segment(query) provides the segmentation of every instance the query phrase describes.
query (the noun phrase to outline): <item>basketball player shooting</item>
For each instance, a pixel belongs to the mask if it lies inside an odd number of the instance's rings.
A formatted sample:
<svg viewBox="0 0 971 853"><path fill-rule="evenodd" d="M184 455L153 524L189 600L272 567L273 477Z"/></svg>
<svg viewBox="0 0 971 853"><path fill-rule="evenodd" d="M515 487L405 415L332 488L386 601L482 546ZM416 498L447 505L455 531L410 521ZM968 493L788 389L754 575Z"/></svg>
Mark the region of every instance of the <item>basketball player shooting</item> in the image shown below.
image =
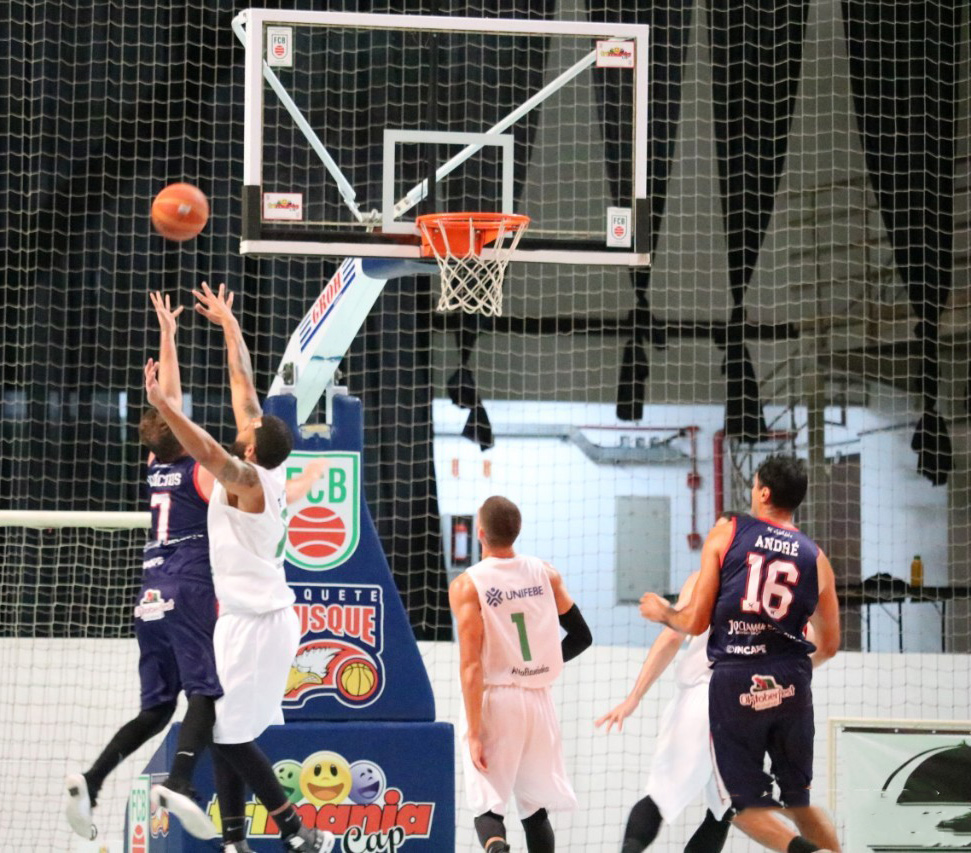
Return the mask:
<svg viewBox="0 0 971 853"><path fill-rule="evenodd" d="M463 756L469 806L474 813L477 836L487 853L508 851L504 816L509 798L515 795L529 853L553 853L554 835L547 810L576 809L577 801L565 771L560 731L549 688L566 662L579 654L593 642L590 631L558 572L539 558L515 554L513 546L522 526L519 509L510 500L498 496L487 499L478 512L478 534L484 558L455 579L449 587L450 605L455 616L460 650L461 681L468 728ZM560 641L560 626L568 633Z"/></svg>
<svg viewBox="0 0 971 853"><path fill-rule="evenodd" d="M718 853L723 849L730 825L729 804L719 790L710 749L708 706L709 664L707 656L708 631L690 639L676 670L676 693L662 715L645 796L633 806L626 825L621 853L640 853L654 842L663 822L671 823L703 792L707 808L705 818L684 848L685 853ZM666 627L653 642L629 697L595 722L597 727L605 725L608 733L615 724L620 732L624 720L634 712L644 696L675 658L685 639L685 635ZM695 571L684 583L676 606L682 607L690 598L700 572ZM729 524L728 518L721 518L718 524Z"/></svg>
<svg viewBox="0 0 971 853"><path fill-rule="evenodd" d="M226 342L233 410L238 432L230 453L182 412L178 402L168 395L158 381L158 364L149 358L144 371L146 394L187 452L216 478L208 511L211 565L220 611L214 634L215 661L224 696L217 702L212 751L216 787L220 805L224 851L252 853L246 841L245 790L249 783L280 829L285 849L326 853L334 848L334 834L305 827L255 740L269 725L283 723L281 704L288 674L299 643L299 624L293 607L295 596L285 579L281 546L286 533L286 506L302 499L324 471L324 461L309 465L298 478L286 482L283 464L292 450L293 437L283 420L263 414L254 390L249 354L231 307L233 298L221 284L217 295L204 283L196 293L198 312L222 326ZM205 815L192 798L163 785L151 788L152 801L175 813L189 832Z"/></svg>
<svg viewBox="0 0 971 853"><path fill-rule="evenodd" d="M68 774L66 815L73 830L88 841L97 835L92 812L104 779L119 763L167 726L175 711L180 690L185 692L188 702L167 784L192 796L190 782L195 765L210 740L214 719L214 703L222 694L217 674L212 641L217 609L209 558L207 514L214 478L186 452L155 408L148 408L139 421L139 438L149 452L147 480L152 516L151 535L144 549L142 583L135 612L135 631L139 649L141 712L119 730L87 771ZM169 297L156 293L149 294L160 326L159 384L173 404L181 407L182 392L175 350L176 321L182 309L172 310Z"/></svg>
<svg viewBox="0 0 971 853"><path fill-rule="evenodd" d="M740 515L729 525L716 523L703 546L700 575L688 603L678 610L653 592L641 598L641 615L681 632L698 635L710 626L708 657L713 662L709 694L709 715L716 768L736 811L733 822L757 842L780 853L840 852L835 828L822 810L809 804L813 759L814 722L811 689L812 668L834 656L840 643L839 612L832 566L819 547L793 525L793 514L806 495L808 480L803 461L793 457L771 456L760 465L753 479L750 515ZM779 817L782 807L798 828L798 833ZM814 630L815 645L803 633L810 620ZM772 774L764 772L765 754L771 758ZM779 787L779 801L772 796L773 783Z"/></svg>

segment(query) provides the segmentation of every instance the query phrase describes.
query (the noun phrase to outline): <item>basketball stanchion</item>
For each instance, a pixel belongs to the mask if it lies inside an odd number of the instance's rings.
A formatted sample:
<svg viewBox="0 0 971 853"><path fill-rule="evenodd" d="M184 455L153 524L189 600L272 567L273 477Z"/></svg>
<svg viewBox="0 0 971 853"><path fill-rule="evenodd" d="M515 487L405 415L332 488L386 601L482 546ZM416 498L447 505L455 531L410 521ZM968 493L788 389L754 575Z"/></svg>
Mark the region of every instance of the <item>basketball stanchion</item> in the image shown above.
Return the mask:
<svg viewBox="0 0 971 853"><path fill-rule="evenodd" d="M502 313L502 285L507 264L530 222L529 216L518 214L465 212L428 214L416 218L422 242L422 256L436 258L441 274L441 293L437 308L440 312L455 311L499 317Z"/></svg>

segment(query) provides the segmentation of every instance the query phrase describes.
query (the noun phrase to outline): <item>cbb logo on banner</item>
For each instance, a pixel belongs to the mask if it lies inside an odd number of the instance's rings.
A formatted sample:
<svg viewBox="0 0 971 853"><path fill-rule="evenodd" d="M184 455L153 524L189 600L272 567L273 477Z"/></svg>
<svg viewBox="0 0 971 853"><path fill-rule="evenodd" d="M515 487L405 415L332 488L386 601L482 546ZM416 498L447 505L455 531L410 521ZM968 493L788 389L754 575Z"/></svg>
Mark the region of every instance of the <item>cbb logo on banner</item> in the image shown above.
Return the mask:
<svg viewBox="0 0 971 853"><path fill-rule="evenodd" d="M383 590L378 584L351 584L295 583L290 584L297 598L294 607L300 620L300 644L288 676L283 705L285 709L299 708L315 697L331 697L343 705L354 708L370 705L382 694L385 678L382 656L384 627Z"/></svg>
<svg viewBox="0 0 971 853"><path fill-rule="evenodd" d="M330 465L321 481L312 488L305 499L290 509L288 533L286 538L284 556L287 561L297 567L309 571L325 571L340 565L353 555L360 540L360 454L353 452L303 453L298 451L291 455L286 464L286 474L288 480L300 474L311 460L323 456Z"/></svg>

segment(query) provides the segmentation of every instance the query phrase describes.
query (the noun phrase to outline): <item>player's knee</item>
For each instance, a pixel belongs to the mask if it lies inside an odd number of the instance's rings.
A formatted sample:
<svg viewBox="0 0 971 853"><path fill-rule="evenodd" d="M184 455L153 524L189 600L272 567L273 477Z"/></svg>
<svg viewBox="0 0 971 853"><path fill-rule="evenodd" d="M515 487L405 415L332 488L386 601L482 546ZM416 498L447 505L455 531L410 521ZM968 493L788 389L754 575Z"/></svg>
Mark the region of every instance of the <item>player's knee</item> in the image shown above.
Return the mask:
<svg viewBox="0 0 971 853"><path fill-rule="evenodd" d="M485 847L488 841L495 838L506 839L506 831L502 816L490 811L474 818L474 825L481 845Z"/></svg>
<svg viewBox="0 0 971 853"><path fill-rule="evenodd" d="M541 809L521 821L524 831L528 853L551 853L554 849L554 834L545 807Z"/></svg>
<svg viewBox="0 0 971 853"><path fill-rule="evenodd" d="M624 835L624 852L633 851L639 853L652 843L657 836L662 823L662 817L658 807L650 796L645 796L635 804L630 813Z"/></svg>
<svg viewBox="0 0 971 853"><path fill-rule="evenodd" d="M177 705L176 700L169 703L164 703L142 711L137 719L140 726L147 732L149 737L157 734L164 730L174 715Z"/></svg>

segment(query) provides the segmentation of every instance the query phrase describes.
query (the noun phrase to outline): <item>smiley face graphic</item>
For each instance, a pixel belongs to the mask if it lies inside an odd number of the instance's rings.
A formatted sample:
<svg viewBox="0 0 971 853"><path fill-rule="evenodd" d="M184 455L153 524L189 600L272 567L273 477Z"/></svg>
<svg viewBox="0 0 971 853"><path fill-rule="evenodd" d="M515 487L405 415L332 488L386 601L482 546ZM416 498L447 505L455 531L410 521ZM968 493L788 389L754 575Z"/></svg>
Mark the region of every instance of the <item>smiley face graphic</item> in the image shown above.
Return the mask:
<svg viewBox="0 0 971 853"><path fill-rule="evenodd" d="M372 762L361 760L350 765L350 770L352 781L352 787L349 795L352 802L363 805L375 802L383 793L386 786L386 780L383 770Z"/></svg>
<svg viewBox="0 0 971 853"><path fill-rule="evenodd" d="M290 803L297 804L304 798L300 788L300 781L301 767L300 763L292 760L282 760L273 765L274 774L282 787Z"/></svg>
<svg viewBox="0 0 971 853"><path fill-rule="evenodd" d="M321 751L308 756L303 763L299 780L299 787L305 798L315 806L341 803L348 797L352 786L352 778L348 762L336 752Z"/></svg>

